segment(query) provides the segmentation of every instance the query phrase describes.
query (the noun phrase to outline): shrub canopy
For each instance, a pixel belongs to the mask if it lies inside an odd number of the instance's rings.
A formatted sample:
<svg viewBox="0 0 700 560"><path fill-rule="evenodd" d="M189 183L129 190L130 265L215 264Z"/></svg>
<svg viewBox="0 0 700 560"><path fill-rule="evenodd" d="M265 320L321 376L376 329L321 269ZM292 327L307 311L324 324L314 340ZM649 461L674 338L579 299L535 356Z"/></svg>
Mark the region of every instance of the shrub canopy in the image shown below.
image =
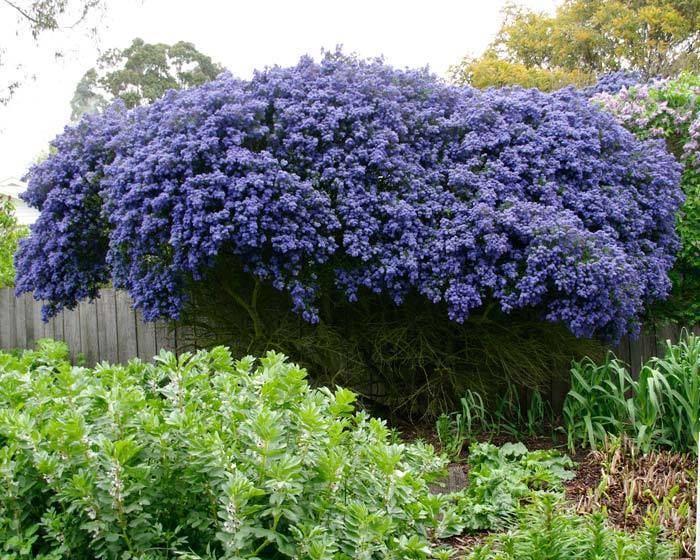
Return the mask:
<svg viewBox="0 0 700 560"><path fill-rule="evenodd" d="M633 328L646 302L666 296L670 285L667 274L678 246L673 217L682 200L678 165L659 140L641 141L571 88L550 94L519 88L483 91L446 85L425 70L396 70L380 61L362 61L334 52L318 63L306 57L292 68L270 68L243 82L226 74L198 88L170 93L152 105L128 111L116 106L99 116L88 116L54 140L55 154L31 170L26 200L42 211L30 240L22 244L18 259L18 289L49 301L44 313L50 315L94 295L107 279L128 290L146 318L179 317L190 281L203 279L221 256L236 255L246 271L289 294L294 308L310 322L318 320L319 295L335 289L352 302L365 290L388 296L398 305L413 292L446 306L450 319L462 322L475 310L493 301L506 313L521 309L534 310L547 320L564 322L574 334L617 336Z"/></svg>

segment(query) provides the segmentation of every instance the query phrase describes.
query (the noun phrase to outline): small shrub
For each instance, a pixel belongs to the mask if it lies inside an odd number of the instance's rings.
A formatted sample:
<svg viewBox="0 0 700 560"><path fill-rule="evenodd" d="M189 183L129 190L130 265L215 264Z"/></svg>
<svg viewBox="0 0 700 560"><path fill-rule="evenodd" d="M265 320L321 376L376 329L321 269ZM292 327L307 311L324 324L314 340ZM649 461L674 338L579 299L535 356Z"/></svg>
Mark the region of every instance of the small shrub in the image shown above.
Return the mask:
<svg viewBox="0 0 700 560"><path fill-rule="evenodd" d="M427 445L398 443L383 423L353 409L354 394L347 390L311 389L305 380L306 372L272 351L258 361L249 357L235 363L224 347L176 357L163 351L151 365L135 360L123 366L99 365L93 370L70 366L64 345L43 341L40 351L18 356L0 353L0 522L0 558L79 559L112 558L302 558L317 559L430 558L437 538L461 531L450 496L432 496L427 485L439 476L446 462Z"/></svg>
<svg viewBox="0 0 700 560"><path fill-rule="evenodd" d="M610 354L600 366L590 359L575 363L571 371L571 388L565 400L563 412L565 429L570 447L581 445L596 449L611 435L628 435L644 452L657 448L666 448L676 451L697 453L698 437L700 430L700 337L685 333L677 345L668 344L663 358L654 357L644 365L637 380L633 378L623 363Z"/></svg>

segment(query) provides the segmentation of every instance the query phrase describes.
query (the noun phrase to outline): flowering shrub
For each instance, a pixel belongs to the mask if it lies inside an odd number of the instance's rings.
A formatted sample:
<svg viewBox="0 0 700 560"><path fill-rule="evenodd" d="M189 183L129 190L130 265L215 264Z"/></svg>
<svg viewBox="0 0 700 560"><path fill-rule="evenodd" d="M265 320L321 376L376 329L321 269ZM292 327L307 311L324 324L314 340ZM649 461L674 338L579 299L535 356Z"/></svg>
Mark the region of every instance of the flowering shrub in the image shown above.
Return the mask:
<svg viewBox="0 0 700 560"><path fill-rule="evenodd" d="M600 77L594 85L583 88L583 92L589 96L593 96L606 93L616 94L625 88L631 88L639 85L643 82L642 77L638 72L622 71L618 71L605 74Z"/></svg>
<svg viewBox="0 0 700 560"><path fill-rule="evenodd" d="M450 497L430 494L428 483L439 477L446 462L424 444L399 444L382 422L353 409L354 394L347 390L311 389L305 381L305 372L272 352L258 361L249 357L235 363L224 347L178 357L162 352L153 365L135 360L124 366L101 365L93 370L69 366L65 345L44 341L40 350L17 357L0 352L0 557L21 559L166 558L212 559L216 558L411 559L432 558L437 538L461 531Z"/></svg>
<svg viewBox="0 0 700 560"><path fill-rule="evenodd" d="M108 141L120 130L123 114L119 106L101 115L86 115L77 126L66 127L65 132L53 141L54 152L31 170L31 185L22 196L26 202L41 211L36 223L31 226L31 236L21 242L16 260L18 292L34 290L35 298L46 300L45 311L47 315L54 315L67 303L73 305L83 298L96 298L99 287L110 278L105 263L106 251L108 247L108 222L102 211L103 202L102 193L103 165L109 154Z"/></svg>
<svg viewBox="0 0 700 560"><path fill-rule="evenodd" d="M519 89L479 91L445 85L425 71L398 71L378 61L361 61L335 53L316 63L306 58L293 68L271 68L244 82L225 75L198 88L170 93L150 106L89 117L54 141L57 153L30 171L28 201L43 211L30 240L22 244L18 258L19 290L49 301L48 316L89 296L107 279L128 290L147 318L180 316L189 281L204 279L220 255L236 255L245 271L289 294L293 308L311 322L319 320L319 295L335 289L354 302L363 290L384 294L399 305L412 291L446 307L450 318L460 322L492 300L504 311L534 309L549 321L562 321L577 335L603 334L615 337L633 327L646 302L666 296L676 244L672 218L680 202L677 165L658 142L640 142L571 89L551 94Z"/></svg>
<svg viewBox="0 0 700 560"><path fill-rule="evenodd" d="M700 321L700 75L684 74L673 80L658 80L650 83L624 87L617 90L610 89L592 97L593 101L612 114L626 127L641 139L657 138L665 141L669 149L685 167L680 184L687 198L678 219L678 229L682 242L682 246L677 263L671 275L674 283L673 297L665 304L655 306L655 315L691 324Z"/></svg>

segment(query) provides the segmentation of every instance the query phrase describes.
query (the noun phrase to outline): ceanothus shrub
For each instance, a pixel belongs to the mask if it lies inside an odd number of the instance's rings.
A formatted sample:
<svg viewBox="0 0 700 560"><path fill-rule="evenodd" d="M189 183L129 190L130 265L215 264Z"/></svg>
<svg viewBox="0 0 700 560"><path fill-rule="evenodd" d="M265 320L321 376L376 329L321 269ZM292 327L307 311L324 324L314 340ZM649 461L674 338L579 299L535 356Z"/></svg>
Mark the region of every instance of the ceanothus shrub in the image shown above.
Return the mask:
<svg viewBox="0 0 700 560"><path fill-rule="evenodd" d="M311 324L319 319L319 297L330 290L353 302L367 292L385 296L399 306L412 293L444 306L450 319L461 323L477 310L494 303L505 313L530 309L549 321L562 322L576 335L617 337L634 328L646 303L666 296L677 243L673 218L681 202L678 165L659 141L641 141L571 88L550 94L518 88L480 91L449 86L424 70L397 70L379 61L364 61L331 52L320 63L304 57L296 67L266 69L245 82L225 74L201 87L167 94L154 104L127 112L118 108L69 128L54 142L56 153L30 170L27 200L43 212L18 254L18 290L49 301L46 316L94 295L97 287L108 280L128 291L147 319L179 316L188 297L187 283L204 279L220 257L234 255L248 273L289 295L293 308Z"/></svg>

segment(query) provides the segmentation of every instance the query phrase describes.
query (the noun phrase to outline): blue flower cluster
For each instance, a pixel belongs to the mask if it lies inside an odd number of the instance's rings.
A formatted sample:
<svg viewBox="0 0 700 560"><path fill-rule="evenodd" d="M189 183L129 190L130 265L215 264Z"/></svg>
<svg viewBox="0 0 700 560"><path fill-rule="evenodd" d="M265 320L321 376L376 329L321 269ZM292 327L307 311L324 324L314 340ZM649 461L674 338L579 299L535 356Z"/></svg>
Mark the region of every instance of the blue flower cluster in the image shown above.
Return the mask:
<svg viewBox="0 0 700 560"><path fill-rule="evenodd" d="M128 111L117 108L67 129L55 142L55 153L30 171L27 200L43 212L18 254L18 289L50 301L47 315L94 294L109 277L117 287L127 289L146 318L177 317L187 296L186 282L204 278L219 254L237 254L247 271L290 294L295 309L309 321L316 321L319 293L329 281L352 302L363 289L389 296L399 305L411 291L446 305L451 319L463 322L473 311L494 300L505 311L533 308L550 321L563 321L577 335L603 334L614 338L633 328L646 302L668 294L668 275L678 243L673 220L682 199L678 165L658 141L641 142L572 88L550 94L518 88L480 91L446 85L426 71L396 70L378 60L365 61L332 52L319 62L304 57L295 68L270 68L243 82L225 74L201 87L169 94L151 105Z"/></svg>
<svg viewBox="0 0 700 560"><path fill-rule="evenodd" d="M593 86L586 87L582 91L589 97L603 93L616 93L623 89L634 87L643 82L642 75L638 72L619 70L621 71L612 72L602 75Z"/></svg>
<svg viewBox="0 0 700 560"><path fill-rule="evenodd" d="M20 240L16 263L21 269L17 270L16 285L18 293L34 291L34 298L47 302L42 310L45 318L57 314L64 306L73 307L81 299L97 297L100 286L109 280L109 271L105 262L109 239L108 222L102 211L103 201L102 195L105 163L109 157L109 143L121 130L125 112L123 106L116 104L104 114L85 116L78 125L68 128L52 142L53 152L46 160L32 167L29 174L30 186L22 196L27 203L41 211L36 223L31 226L31 237Z"/></svg>

